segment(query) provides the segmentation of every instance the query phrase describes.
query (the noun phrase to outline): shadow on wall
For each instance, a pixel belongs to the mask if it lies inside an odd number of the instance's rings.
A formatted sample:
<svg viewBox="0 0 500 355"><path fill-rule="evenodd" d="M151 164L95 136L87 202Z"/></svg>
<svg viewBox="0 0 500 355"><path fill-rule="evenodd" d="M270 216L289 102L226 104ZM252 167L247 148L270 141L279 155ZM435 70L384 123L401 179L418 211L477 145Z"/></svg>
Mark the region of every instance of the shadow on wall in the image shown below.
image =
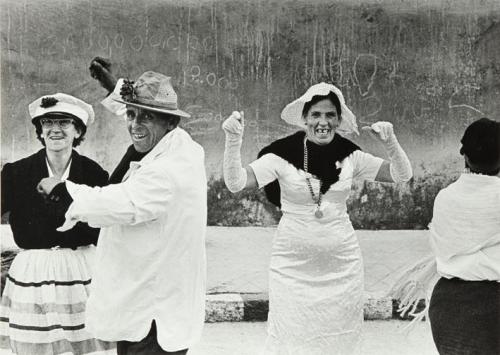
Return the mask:
<svg viewBox="0 0 500 355"><path fill-rule="evenodd" d="M413 160L447 164L446 157L426 147L441 147L440 152L449 150L455 145L453 140L472 121L484 115L495 117L500 110L500 41L500 2L496 0L368 0L346 1L306 0L280 1L214 0L210 1L120 0L93 1L67 0L0 1L2 11L0 37L2 77L1 86L1 162L14 161L40 148L26 109L33 99L51 92L63 92L77 96L94 105L97 119L81 151L109 169L114 166L129 143L126 128L99 104L105 93L88 74L89 60L96 55L110 57L115 64L115 73L134 79L148 69L170 75L177 92L180 106L193 116L182 125L205 148L208 173L217 175L223 150L221 123L233 110L243 110L246 115L245 140L242 151L242 161L253 159L259 150L276 139L292 132L279 117L284 106L302 94L312 84L325 81L334 83L341 88L348 103L361 125L383 120L391 121L397 128L399 140Z"/></svg>
<svg viewBox="0 0 500 355"><path fill-rule="evenodd" d="M434 200L438 192L455 180L458 177L443 173L425 173L423 176L413 178L408 184L386 184L366 182L359 186L355 186L347 203L348 211L350 218L355 229L383 230L410 229L426 229L431 220ZM215 226L269 226L277 224L281 216L281 212L266 200L263 190L242 191L236 194L229 193L222 179L211 179L209 183L208 200L208 225Z"/></svg>

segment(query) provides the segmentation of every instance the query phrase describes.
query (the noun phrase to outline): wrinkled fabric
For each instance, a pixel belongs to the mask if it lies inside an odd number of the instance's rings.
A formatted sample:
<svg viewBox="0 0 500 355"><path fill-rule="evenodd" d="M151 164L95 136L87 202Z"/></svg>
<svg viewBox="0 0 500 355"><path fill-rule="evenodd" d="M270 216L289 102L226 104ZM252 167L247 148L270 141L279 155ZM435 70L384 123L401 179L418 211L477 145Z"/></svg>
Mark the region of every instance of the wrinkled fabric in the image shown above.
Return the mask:
<svg viewBox="0 0 500 355"><path fill-rule="evenodd" d="M328 145L318 145L309 141L307 142L308 156L308 172L316 176L322 181L321 190L322 193L326 192L332 184L338 181L341 169L336 166L354 151L360 149L356 144L336 133L333 139ZM271 153L287 161L298 169L303 169L304 165L304 141L306 133L303 131L299 131L291 135L277 140L265 147L258 153L258 157ZM274 181L264 186L264 191L268 200L275 205L281 208L280 193L280 187L278 181Z"/></svg>
<svg viewBox="0 0 500 355"><path fill-rule="evenodd" d="M115 344L95 339L89 332L85 324L85 310L94 266L95 246L80 247L75 250L64 248L21 250L14 259L10 267L0 305L0 353L25 355L42 354L78 354L111 355L116 354Z"/></svg>
<svg viewBox="0 0 500 355"><path fill-rule="evenodd" d="M359 351L361 329L363 318L363 263L358 241L347 214L346 203L354 180L374 180L383 160L360 151L356 151L342 161L339 181L332 185L323 197L321 209L325 216L319 219L314 216L316 208L306 183L306 173L274 154L267 154L250 164L256 176L259 188L278 178L281 189L281 202L283 214L273 241L269 275L269 298L268 335L264 353L277 355L328 354L354 354ZM319 192L319 180L311 179L313 190Z"/></svg>
<svg viewBox="0 0 500 355"><path fill-rule="evenodd" d="M153 149L140 161L132 162L121 183L98 188L66 182L68 191L73 199L73 203L68 210L64 227L76 221L87 221L89 225L102 227L96 254L96 269L87 306L86 324L90 332L100 339L138 341L145 337L149 331L152 321L156 321L158 332L158 342L164 350L173 351L188 348L200 338L205 316L206 263L205 248L207 183L205 173L203 148L193 140L186 131L176 128L163 137Z"/></svg>
<svg viewBox="0 0 500 355"><path fill-rule="evenodd" d="M430 224L430 242L432 253L418 261L415 265L402 272L388 295L400 301L398 312L407 313L414 317L409 330L428 313L431 293L440 276L447 279L455 278L467 281L500 281L500 177L475 174L462 174L459 179L439 192L434 203L433 218ZM421 311L417 311L418 302L422 299L426 300L426 308Z"/></svg>
<svg viewBox="0 0 500 355"><path fill-rule="evenodd" d="M491 176L475 174L462 174L457 181L440 191L436 197L434 205L433 217L430 227L430 244L436 257L438 274L447 278L457 277L463 280L478 281L483 280L500 281L500 178L496 176Z"/></svg>

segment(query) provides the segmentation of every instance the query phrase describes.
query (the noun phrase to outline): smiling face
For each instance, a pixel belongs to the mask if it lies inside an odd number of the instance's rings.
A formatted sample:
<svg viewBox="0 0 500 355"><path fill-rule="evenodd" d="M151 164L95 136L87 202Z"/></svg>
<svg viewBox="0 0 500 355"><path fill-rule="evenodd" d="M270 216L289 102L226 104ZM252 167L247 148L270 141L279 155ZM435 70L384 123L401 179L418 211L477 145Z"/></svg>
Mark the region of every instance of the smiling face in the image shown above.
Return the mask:
<svg viewBox="0 0 500 355"><path fill-rule="evenodd" d="M81 136L81 132L76 128L74 119L61 117L52 117L48 116L40 119L40 123L42 131L40 136L44 142L47 150L57 152L68 150L72 150L73 145L73 141Z"/></svg>
<svg viewBox="0 0 500 355"><path fill-rule="evenodd" d="M307 139L312 142L319 145L325 145L330 143L333 139L336 130L340 123L340 117L335 106L330 99L326 98L319 101L312 105L307 113L303 118L305 122L306 128Z"/></svg>
<svg viewBox="0 0 500 355"><path fill-rule="evenodd" d="M126 116L127 114L127 127L134 146L137 151L143 153L149 152L171 129L168 121L159 117L154 112L131 106L127 106Z"/></svg>

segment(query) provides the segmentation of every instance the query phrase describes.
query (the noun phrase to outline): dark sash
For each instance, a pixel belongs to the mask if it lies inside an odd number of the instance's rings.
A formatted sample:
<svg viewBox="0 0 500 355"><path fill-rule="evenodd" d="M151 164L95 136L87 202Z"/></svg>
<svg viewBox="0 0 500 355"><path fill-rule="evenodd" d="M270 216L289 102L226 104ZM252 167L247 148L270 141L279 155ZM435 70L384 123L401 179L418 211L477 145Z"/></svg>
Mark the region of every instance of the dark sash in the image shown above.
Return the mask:
<svg viewBox="0 0 500 355"><path fill-rule="evenodd" d="M322 181L321 192L323 194L329 189L331 185L338 181L341 169L336 167L336 163L341 161L355 151L360 149L356 144L336 133L330 144L320 146L309 141L307 142L308 152L308 171ZM258 155L259 158L268 153L274 154L282 158L300 170L304 170L304 143L305 131L300 131L278 140L263 148ZM280 196L280 187L278 181L274 181L264 187L265 193L268 200L276 206L281 207Z"/></svg>

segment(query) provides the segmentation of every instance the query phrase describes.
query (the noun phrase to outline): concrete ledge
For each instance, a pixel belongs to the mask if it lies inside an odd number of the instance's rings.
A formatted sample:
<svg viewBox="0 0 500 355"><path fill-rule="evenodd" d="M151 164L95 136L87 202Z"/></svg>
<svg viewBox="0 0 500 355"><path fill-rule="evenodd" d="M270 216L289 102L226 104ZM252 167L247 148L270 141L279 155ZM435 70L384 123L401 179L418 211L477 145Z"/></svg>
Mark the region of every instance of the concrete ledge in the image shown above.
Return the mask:
<svg viewBox="0 0 500 355"><path fill-rule="evenodd" d="M236 321L242 321L244 313L244 305L243 298L238 294L215 294L215 295L206 295L206 303L205 322L209 323L213 322Z"/></svg>
<svg viewBox="0 0 500 355"><path fill-rule="evenodd" d="M364 320L382 320L391 319L393 316L393 303L391 297L384 297L380 295L368 294L365 295L364 314Z"/></svg>
<svg viewBox="0 0 500 355"><path fill-rule="evenodd" d="M244 321L266 321L269 309L269 302L267 294L241 294L244 302Z"/></svg>
<svg viewBox="0 0 500 355"><path fill-rule="evenodd" d="M226 293L224 294L212 294L206 296L206 314L205 319L206 323L217 322L261 321L266 321L269 308L269 304L268 295L263 293L259 294L248 294ZM366 294L364 308L364 320L387 320L391 319L404 320L412 320L409 316L401 317L397 311L400 301L374 294ZM419 304L419 309L424 309L425 301L421 300Z"/></svg>

